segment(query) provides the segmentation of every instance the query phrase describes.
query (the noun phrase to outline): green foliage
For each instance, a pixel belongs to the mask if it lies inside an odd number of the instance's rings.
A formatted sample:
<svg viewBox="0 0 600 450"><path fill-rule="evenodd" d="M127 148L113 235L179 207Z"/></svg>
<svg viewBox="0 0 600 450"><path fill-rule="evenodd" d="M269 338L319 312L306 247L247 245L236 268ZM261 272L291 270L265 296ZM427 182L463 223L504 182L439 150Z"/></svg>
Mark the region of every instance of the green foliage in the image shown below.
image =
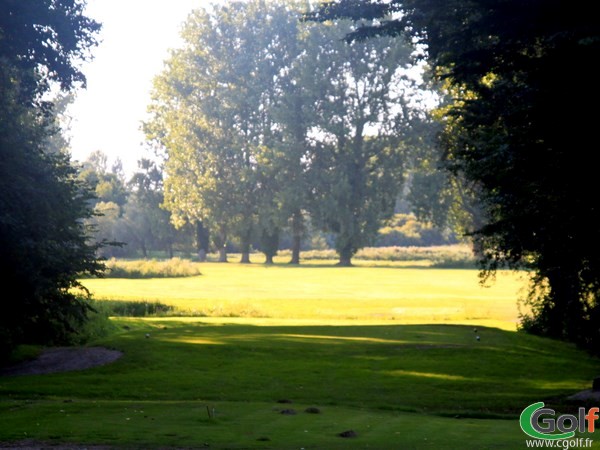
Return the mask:
<svg viewBox="0 0 600 450"><path fill-rule="evenodd" d="M72 345L86 345L99 339L105 338L113 333L117 330L116 324L110 320L110 311L103 302L85 298L90 306L86 319L84 323L74 328L75 332L71 334L65 344Z"/></svg>
<svg viewBox="0 0 600 450"><path fill-rule="evenodd" d="M173 247L178 238L177 231L171 223L169 212L162 208L164 198L163 173L155 162L142 158L138 163L139 169L131 178L129 186L132 191L128 202L125 207L124 218L127 241L140 249L144 258L148 256L148 249L153 248L162 248L168 251L169 256L173 257Z"/></svg>
<svg viewBox="0 0 600 450"><path fill-rule="evenodd" d="M94 254L100 246L88 244L88 230L83 221L91 217L89 202L93 194L79 181L66 153L57 152L51 141L52 134L57 132L52 104L41 100L43 94L48 94L50 81L57 81L65 91L75 83L85 81L74 60L84 56L94 42L94 34L99 27L96 23L82 15L83 3L76 1L45 1L40 4L2 0L0 4L2 12L0 19L0 249L0 269L1 283L5 292L0 319L0 359L4 358L19 343L46 344L70 342L88 318L90 307L86 299L75 292L80 286L78 278L82 273L99 274L103 267Z"/></svg>
<svg viewBox="0 0 600 450"><path fill-rule="evenodd" d="M584 113L589 105L598 103L594 62L600 51L600 36L591 3L537 0L528 2L526 7L519 1L416 0L366 3L359 7L351 0L342 0L322 10L323 17L344 15L378 17L393 11L402 11L398 19L359 29L355 37L406 33L426 47L427 57L438 79L446 81L454 102L446 113L446 127L441 140L447 169L474 188L484 214L484 222L473 232L483 256L482 267L489 273L504 265L530 268L535 272L532 297L534 316L526 320L525 325L536 324L536 330L550 336L572 340L594 351L600 349L600 329L598 325L600 284L599 255L589 244L598 236L600 220L598 198L584 194L595 190L596 165L589 147L596 139L594 114ZM568 61L578 61L578 70L574 71Z"/></svg>
<svg viewBox="0 0 600 450"><path fill-rule="evenodd" d="M48 90L50 81L59 83L62 90L67 91L80 83L85 84L85 78L76 61L90 59L89 50L97 44L96 37L101 25L84 15L85 0L41 0L35 3L10 0L0 0L0 62L10 64L23 75L20 86L20 99L27 103L34 99L39 100L39 95Z"/></svg>
<svg viewBox="0 0 600 450"><path fill-rule="evenodd" d="M85 321L88 308L86 302L70 293L70 289L80 285L76 278L82 273L100 273L101 265L95 258L96 247L87 244L87 231L80 219L89 217L91 213L87 205L89 194L76 179L76 173L63 154L42 154L41 147L45 134L42 119L34 113L11 101L10 86L0 82L2 103L0 107L3 117L0 133L0 149L3 153L0 168L0 245L3 249L0 265L4 289L15 297L7 298L4 312L0 321L0 340L3 351L20 342L40 343L63 342L77 326Z"/></svg>
<svg viewBox="0 0 600 450"><path fill-rule="evenodd" d="M164 72L156 78L151 111L153 118L145 126L148 137L167 151L164 206L172 213L173 222L177 224L201 222L210 229L216 248L224 249L231 235L238 236L245 260L260 215L269 217L260 221L272 231L277 228L277 218L268 206L262 191L277 191L270 183L271 177L258 166L265 160L275 129L270 111L276 107L276 87L284 64L289 20L285 7L261 2L238 3L197 11L189 17L182 34L186 46L174 52Z"/></svg>
<svg viewBox="0 0 600 450"><path fill-rule="evenodd" d="M447 236L438 228L429 223L418 221L414 215L410 214L396 214L389 224L379 230L376 242L376 246L380 247L401 246L436 246L456 243L456 239L451 236Z"/></svg>
<svg viewBox="0 0 600 450"><path fill-rule="evenodd" d="M276 4L254 1L195 11L189 18L182 33L186 45L173 53L163 73L156 78L151 108L152 118L144 125L148 139L167 152L164 206L172 213L172 220L178 225L200 221L210 229L215 246L222 252L221 260L226 260L225 249L233 234L239 242L243 261L249 262L250 242L260 241L260 247L270 260L276 248L280 231L290 223L293 245L292 260L297 263L301 240L306 230L305 213L310 212L320 227L334 233L341 262L347 265L358 249L371 243L383 220L391 216L403 175L402 171L411 143L412 125L420 118L414 99L407 96L408 84L397 69L408 65L412 47L391 45L391 40L347 44L340 38L354 28L347 20L329 24L301 23L299 5L292 3Z"/></svg>
<svg viewBox="0 0 600 450"><path fill-rule="evenodd" d="M134 317L143 317L171 315L175 308L172 306L156 301L134 301L112 300L104 300L97 303L105 314L109 316Z"/></svg>
<svg viewBox="0 0 600 450"><path fill-rule="evenodd" d="M200 265L187 260L175 257L165 261L151 260L141 260L131 261L112 259L106 261L106 271L105 276L109 278L131 278L135 279L148 278L180 277L197 276L201 274L200 269Z"/></svg>

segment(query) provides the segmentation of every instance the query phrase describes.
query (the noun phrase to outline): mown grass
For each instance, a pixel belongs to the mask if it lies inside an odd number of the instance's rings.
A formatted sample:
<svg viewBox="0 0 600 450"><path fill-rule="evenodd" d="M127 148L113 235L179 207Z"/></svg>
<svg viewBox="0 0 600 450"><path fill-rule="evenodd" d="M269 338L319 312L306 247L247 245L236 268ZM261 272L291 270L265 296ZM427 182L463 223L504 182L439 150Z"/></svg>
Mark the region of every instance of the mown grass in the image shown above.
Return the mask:
<svg viewBox="0 0 600 450"><path fill-rule="evenodd" d="M487 287L480 285L477 270L461 270L362 266L343 268L331 266L307 265L295 267L282 264L269 267L258 264L251 265L206 263L202 266L202 276L198 277L137 280L133 279L88 279L83 282L99 300L153 302L159 302L175 308L164 315L298 319L324 321L351 319L365 322L390 321L397 323L451 323L478 324L515 330L518 320L517 295L525 287L525 275L503 272L498 274L497 282Z"/></svg>
<svg viewBox="0 0 600 450"><path fill-rule="evenodd" d="M214 306L237 317L192 317L119 318L111 320L118 331L93 343L121 350L125 356L111 365L70 373L0 378L0 442L31 439L52 444L71 442L133 448L298 449L487 448L525 448L525 436L519 428L518 415L527 405L540 400L562 412L571 412L578 406L567 401L566 396L588 387L600 370L600 362L568 344L516 332L516 296L524 281L517 274L501 273L495 285L486 289L479 285L476 271L379 267L339 268L204 264L201 277L147 280L94 279L83 282L98 296L135 300L152 299L184 309L209 310ZM339 432L355 430L356 438L339 438ZM308 406L319 408L320 415L303 412ZM295 409L296 415L280 414L283 409Z"/></svg>
<svg viewBox="0 0 600 450"><path fill-rule="evenodd" d="M0 378L0 418L0 441L27 437L47 441L71 441L143 447L164 446L201 448L205 442L212 448L275 448L520 448L525 439L518 427L517 416L526 405L541 400L566 412L571 407L563 398L587 386L599 367L598 362L566 344L492 328L478 329L479 342L471 326L447 325L306 326L256 325L174 318L170 319L118 319L122 331L98 343L124 351L124 358L111 365L85 371L38 376ZM356 432L358 439L343 439L336 435L350 428ZM308 405L321 409L319 416L303 413ZM281 415L283 409L296 409L296 416Z"/></svg>

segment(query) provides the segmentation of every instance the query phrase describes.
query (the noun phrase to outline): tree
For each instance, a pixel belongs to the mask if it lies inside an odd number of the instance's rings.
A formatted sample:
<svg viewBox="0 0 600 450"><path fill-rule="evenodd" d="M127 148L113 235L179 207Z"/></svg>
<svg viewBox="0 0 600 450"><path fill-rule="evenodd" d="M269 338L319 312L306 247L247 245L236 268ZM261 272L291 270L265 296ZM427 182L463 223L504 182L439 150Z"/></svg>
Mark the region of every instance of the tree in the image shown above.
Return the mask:
<svg viewBox="0 0 600 450"><path fill-rule="evenodd" d="M37 112L17 103L11 84L4 79L0 84L0 110L2 114L0 129L0 150L2 154L0 166L0 244L1 249L0 268L3 288L15 295L5 298L0 324L0 356L5 356L16 344L64 342L85 320L88 306L71 290L80 286L77 278L83 273L100 274L102 267L95 254L97 247L87 244L88 231L81 220L92 215L86 201L92 196L77 180L75 171L64 154L44 154L42 149L47 137L44 120Z"/></svg>
<svg viewBox="0 0 600 450"><path fill-rule="evenodd" d="M266 198L258 190L276 191L270 186L274 180L266 171L259 172L258 163L272 147L277 133L272 112L279 94L277 80L283 69L287 25L290 21L286 7L257 2L235 2L225 6L216 6L209 11L197 10L190 16L182 34L186 44L184 48L174 51L166 69L156 80L151 112L154 118L146 124L147 137L166 148L169 156L166 162L165 203L177 224L201 222L210 229L215 244L221 254L220 260L226 261L225 248L230 234L238 235L241 243L242 262L249 262L250 244L259 222L273 234L279 228L268 202L257 203L258 198Z"/></svg>
<svg viewBox="0 0 600 450"><path fill-rule="evenodd" d="M524 318L523 325L536 332L577 342L597 351L600 340L599 316L600 258L591 245L598 233L600 209L597 198L584 194L595 190L595 166L589 145L596 140L593 114L586 113L586 105L597 103L599 95L594 88L594 62L600 50L600 34L591 5L583 2L569 3L563 0L519 2L515 1L404 1L361 3L359 8L344 0L327 14L349 14L356 17L379 18L394 10L402 10L401 18L358 30L358 37L406 32L427 47L426 54L438 77L447 81L457 90L456 100L447 117L459 125L458 134L445 133L442 139L447 169L477 186L487 222L475 232L484 253L482 268L490 273L503 265L531 268L534 274L531 297L533 316Z"/></svg>
<svg viewBox="0 0 600 450"><path fill-rule="evenodd" d="M449 109L454 106L451 98L436 107L422 124L417 131L418 138L421 142L415 155L409 183L409 191L406 198L412 210L419 219L433 223L438 227L450 229L457 235L472 242L473 233L484 225L484 215L482 207L479 202L478 185L467 180L459 173L452 173L444 169L444 151L436 142L440 134L445 130L444 134L449 138L460 135L459 124L450 117L445 116ZM477 256L482 255L480 248L476 244L472 249Z"/></svg>
<svg viewBox="0 0 600 450"><path fill-rule="evenodd" d="M167 69L157 80L152 111L155 117L147 126L149 138L159 141L168 151L165 203L177 220L210 222L213 236L224 238L232 232L240 238L243 262L247 262L252 234L258 229L262 247L269 262L277 248L278 233L290 218L294 240L292 262L298 263L305 211L310 210L322 225L337 234L341 263L346 265L357 250L373 240L384 219L391 217L398 188L402 180L402 155L406 150L406 136L417 113L400 87L398 66L408 63L411 46L391 46L389 41L347 44L340 39L352 28L348 22L322 25L299 23L299 10L293 5L272 6L261 2L237 3L192 14L184 31L185 47L174 52Z"/></svg>
<svg viewBox="0 0 600 450"><path fill-rule="evenodd" d="M51 343L67 341L86 319L89 305L73 291L80 286L77 278L82 274L100 274L103 267L96 257L97 246L88 244L88 231L82 220L92 215L88 203L92 193L79 182L67 156L50 145L51 136L56 130L51 102L42 101L42 95L48 92L51 82L57 82L65 92L84 79L75 62L84 57L95 42L94 36L100 25L82 15L84 3L76 1L45 1L34 3L2 0L0 20L0 249L0 273L3 289L14 294L4 299L3 312L0 318L0 360L20 343Z"/></svg>
<svg viewBox="0 0 600 450"><path fill-rule="evenodd" d="M125 207L124 220L130 232L131 239L136 243L142 251L143 256L147 257L148 248L154 248L163 247L167 252L169 257L173 257L173 245L176 239L176 231L170 221L170 214L161 207L164 201L163 176L162 172L154 161L143 158L137 162L139 169L132 177L129 184L133 190Z"/></svg>
<svg viewBox="0 0 600 450"><path fill-rule="evenodd" d="M313 81L310 89L319 93L315 100L315 112L311 130L318 147L311 167L315 179L313 215L326 230L336 234L336 249L340 258L339 265L350 265L352 256L361 248L372 243L384 221L393 215L396 198L403 180L403 166L407 157L411 124L418 116L417 108L411 106L399 70L408 66L412 49L409 45L394 45L389 38L359 42L344 42L343 37L354 29L349 22L337 21L336 23L324 24L315 29L311 39L317 39L315 54L310 55L309 68Z"/></svg>
<svg viewBox="0 0 600 450"><path fill-rule="evenodd" d="M86 2L81 0L41 0L35 3L12 0L0 0L0 9L3 13L0 17L0 59L14 68L20 73L19 91L18 96L19 102L30 105L41 100L41 95L47 91L51 82L58 82L62 91L68 91L78 84L85 85L85 77L78 66L78 62L91 58L90 50L97 44L96 35L100 28L99 24L83 14Z"/></svg>
<svg viewBox="0 0 600 450"><path fill-rule="evenodd" d="M80 168L78 176L78 180L90 187L95 195L88 202L93 211L93 215L86 220L86 224L94 231L93 242L97 244L108 243L112 245L102 245L98 253L102 258L124 256L127 252L124 248L125 242L132 236L125 232L125 225L122 221L128 197L128 193L123 174L118 160L109 170L108 158L102 151L96 150L89 155Z"/></svg>

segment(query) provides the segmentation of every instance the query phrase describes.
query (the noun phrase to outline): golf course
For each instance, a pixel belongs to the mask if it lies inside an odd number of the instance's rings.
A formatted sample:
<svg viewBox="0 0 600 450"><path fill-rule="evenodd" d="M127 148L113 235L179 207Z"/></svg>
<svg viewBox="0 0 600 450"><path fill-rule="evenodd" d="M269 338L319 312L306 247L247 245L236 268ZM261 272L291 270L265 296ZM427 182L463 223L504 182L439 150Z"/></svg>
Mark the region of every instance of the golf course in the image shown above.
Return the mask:
<svg viewBox="0 0 600 450"><path fill-rule="evenodd" d="M569 344L518 332L519 312L517 299L525 293L526 275L502 270L487 285L481 285L477 270L421 267L407 263L378 264L358 260L355 267L339 268L327 261L311 261L300 266L228 263L201 263L198 276L133 279L119 278L87 279L82 282L93 294L99 312L105 305L163 305L162 313L112 317L104 334L90 344L120 351L123 357L112 363L84 370L44 374L0 377L0 442L37 442L122 448L309 449L461 448L466 449L526 448L527 437L519 427L519 415L527 405L540 401L564 414L582 406L567 400L568 396L590 387L591 380L600 373L600 362Z"/></svg>

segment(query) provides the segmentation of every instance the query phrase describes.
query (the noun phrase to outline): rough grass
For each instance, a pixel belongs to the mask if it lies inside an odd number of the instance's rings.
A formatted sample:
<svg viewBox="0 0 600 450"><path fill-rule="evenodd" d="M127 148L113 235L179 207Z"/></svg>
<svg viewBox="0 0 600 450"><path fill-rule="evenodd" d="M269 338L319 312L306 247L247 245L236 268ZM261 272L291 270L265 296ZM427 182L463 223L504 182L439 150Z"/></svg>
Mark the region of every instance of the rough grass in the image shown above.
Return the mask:
<svg viewBox="0 0 600 450"><path fill-rule="evenodd" d="M196 276L201 274L200 265L189 260L178 258L174 258L160 261L155 259L147 260L132 260L132 261L112 259L106 261L106 271L105 276L109 278L129 278L136 279L187 277Z"/></svg>
<svg viewBox="0 0 600 450"><path fill-rule="evenodd" d="M406 247L393 246L389 247L369 247L359 250L352 261L359 264L366 262L371 265L375 262L402 262L424 267L457 268L475 268L476 260L470 246L463 244L423 247L410 246ZM332 262L337 260L337 253L333 250L313 250L301 252L301 261L305 262L323 261ZM277 260L282 261L291 257L291 253L287 251L279 251ZM256 261L262 261L261 255L255 255Z"/></svg>

